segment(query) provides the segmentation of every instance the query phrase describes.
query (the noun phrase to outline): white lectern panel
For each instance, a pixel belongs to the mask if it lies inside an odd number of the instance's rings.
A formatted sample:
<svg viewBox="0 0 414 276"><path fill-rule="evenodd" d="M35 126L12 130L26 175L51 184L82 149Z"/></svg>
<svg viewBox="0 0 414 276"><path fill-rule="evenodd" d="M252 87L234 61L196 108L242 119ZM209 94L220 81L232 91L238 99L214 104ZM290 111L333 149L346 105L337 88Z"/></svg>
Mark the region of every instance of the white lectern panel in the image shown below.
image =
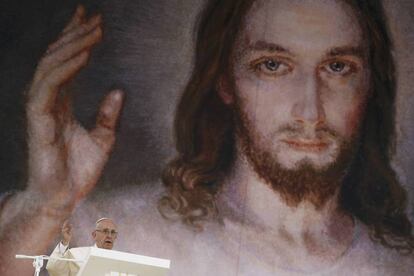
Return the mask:
<svg viewBox="0 0 414 276"><path fill-rule="evenodd" d="M94 247L90 247L88 256L86 262L81 268L77 276L110 276L114 275L125 276L165 276L170 266L170 262L169 260L150 257L117 251L102 249Z"/></svg>

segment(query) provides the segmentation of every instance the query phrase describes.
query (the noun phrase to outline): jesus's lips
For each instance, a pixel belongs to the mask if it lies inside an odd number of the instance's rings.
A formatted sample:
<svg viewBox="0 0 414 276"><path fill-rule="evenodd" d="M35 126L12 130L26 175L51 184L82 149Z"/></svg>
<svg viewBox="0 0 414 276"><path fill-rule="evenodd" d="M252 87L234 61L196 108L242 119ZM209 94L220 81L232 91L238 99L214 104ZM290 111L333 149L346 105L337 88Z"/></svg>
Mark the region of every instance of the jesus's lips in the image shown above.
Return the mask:
<svg viewBox="0 0 414 276"><path fill-rule="evenodd" d="M316 153L319 153L327 149L330 143L318 140L299 140L285 139L281 141L285 143L288 145L288 146L296 150L300 151Z"/></svg>

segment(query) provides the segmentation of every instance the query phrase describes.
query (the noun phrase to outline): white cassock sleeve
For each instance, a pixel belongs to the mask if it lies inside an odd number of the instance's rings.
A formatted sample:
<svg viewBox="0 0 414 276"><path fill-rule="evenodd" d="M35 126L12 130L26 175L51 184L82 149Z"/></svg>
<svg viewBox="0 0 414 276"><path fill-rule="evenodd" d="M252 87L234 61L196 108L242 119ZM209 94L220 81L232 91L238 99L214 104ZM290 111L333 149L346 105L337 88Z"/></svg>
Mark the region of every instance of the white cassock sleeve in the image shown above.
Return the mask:
<svg viewBox="0 0 414 276"><path fill-rule="evenodd" d="M75 263L73 262L69 262L61 260L54 260L52 259L48 261L46 268L50 276L75 276L79 270L79 266ZM61 243L59 243L53 251L50 257L57 257L61 258L74 259L74 257L71 253L71 250L68 250L68 246L65 246Z"/></svg>

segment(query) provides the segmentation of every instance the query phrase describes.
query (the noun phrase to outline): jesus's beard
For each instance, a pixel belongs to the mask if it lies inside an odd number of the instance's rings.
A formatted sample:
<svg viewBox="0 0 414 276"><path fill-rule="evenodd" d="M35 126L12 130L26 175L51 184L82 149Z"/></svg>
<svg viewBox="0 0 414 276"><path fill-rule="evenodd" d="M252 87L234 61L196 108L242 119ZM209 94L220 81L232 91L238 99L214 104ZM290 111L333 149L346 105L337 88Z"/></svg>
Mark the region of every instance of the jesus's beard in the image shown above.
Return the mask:
<svg viewBox="0 0 414 276"><path fill-rule="evenodd" d="M335 160L323 168L316 168L309 160L305 159L300 162L292 169L287 169L282 167L275 156L260 143L260 137L247 115L242 108L239 100L235 109L236 130L239 143L239 151L246 156L248 161L258 176L271 186L274 191L278 193L288 206L295 207L300 203L306 201L311 203L318 209L324 206L327 201L335 195L339 189L346 174L355 152L357 139L352 139L348 142L340 138L337 133L325 127L320 132L329 132L333 138L339 141L339 152ZM301 128L296 126L290 128L299 133Z"/></svg>

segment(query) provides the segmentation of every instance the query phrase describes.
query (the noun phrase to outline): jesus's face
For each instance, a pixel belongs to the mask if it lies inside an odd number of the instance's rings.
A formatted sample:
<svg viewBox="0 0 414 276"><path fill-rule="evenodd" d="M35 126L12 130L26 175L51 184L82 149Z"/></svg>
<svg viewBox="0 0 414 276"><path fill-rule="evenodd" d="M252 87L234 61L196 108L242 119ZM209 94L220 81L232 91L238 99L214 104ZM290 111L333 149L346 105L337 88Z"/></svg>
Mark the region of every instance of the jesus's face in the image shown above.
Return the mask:
<svg viewBox="0 0 414 276"><path fill-rule="evenodd" d="M369 88L369 77L363 33L353 10L342 1L322 0L307 1L299 0L283 0L273 1L257 0L247 15L244 26L235 45L232 61L232 88L220 93L225 102L235 104L238 116L238 135L242 143L242 149L257 170L267 166L266 172L258 172L265 180L274 181L266 175L282 170L288 173L305 169L309 172L316 173L328 172L346 153L355 140L361 123Z"/></svg>

